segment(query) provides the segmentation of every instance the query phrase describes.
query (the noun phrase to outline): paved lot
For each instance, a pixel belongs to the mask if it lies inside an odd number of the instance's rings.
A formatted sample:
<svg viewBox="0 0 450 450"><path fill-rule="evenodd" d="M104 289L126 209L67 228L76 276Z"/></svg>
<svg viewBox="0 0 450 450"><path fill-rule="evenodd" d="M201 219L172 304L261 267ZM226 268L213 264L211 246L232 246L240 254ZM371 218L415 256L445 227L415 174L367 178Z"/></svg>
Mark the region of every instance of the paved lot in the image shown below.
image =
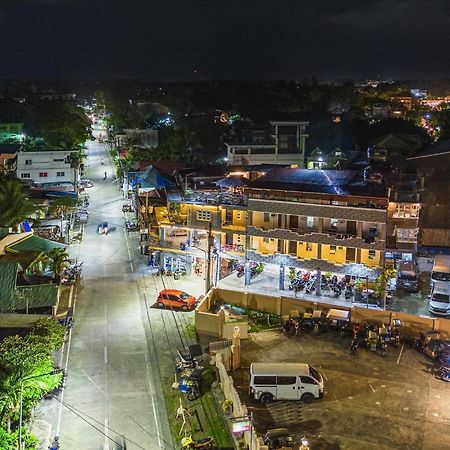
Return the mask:
<svg viewBox="0 0 450 450"><path fill-rule="evenodd" d="M273 265L267 265L264 269L263 273L252 279L249 286L244 286L244 277L238 278L235 272L219 281L219 287L226 289L259 293L273 296L277 296L281 295L286 296L295 297L295 292L288 289L289 282L286 274L285 290L281 291L279 288L279 268ZM391 304L388 309L395 311L399 311L419 315L429 316L428 309L428 292L426 288L426 279L422 284L424 287L423 293L408 293L401 290L397 291ZM343 306L352 306L351 300L346 300L343 294L338 298L328 295L323 295L319 297L314 293L308 295L303 291L298 294L298 298L314 301L320 301L326 303ZM371 309L377 306L370 305ZM362 303L357 306L365 306Z"/></svg>
<svg viewBox="0 0 450 450"><path fill-rule="evenodd" d="M304 434L309 438L312 450L347 450L388 449L441 450L450 449L450 385L433 377L430 361L416 351L405 347L400 355L401 349L389 348L386 358L361 347L355 356L349 353L349 337L342 337L333 332L316 334L312 333L290 337L280 332L270 331L252 335L252 339L243 343L242 356L242 368L234 374L236 384L243 400L252 412L258 433L264 433L268 428L287 427L298 441ZM248 367L252 361L290 362L306 362L322 371L325 382L325 398L308 405L298 401L273 402L266 407L248 397Z"/></svg>

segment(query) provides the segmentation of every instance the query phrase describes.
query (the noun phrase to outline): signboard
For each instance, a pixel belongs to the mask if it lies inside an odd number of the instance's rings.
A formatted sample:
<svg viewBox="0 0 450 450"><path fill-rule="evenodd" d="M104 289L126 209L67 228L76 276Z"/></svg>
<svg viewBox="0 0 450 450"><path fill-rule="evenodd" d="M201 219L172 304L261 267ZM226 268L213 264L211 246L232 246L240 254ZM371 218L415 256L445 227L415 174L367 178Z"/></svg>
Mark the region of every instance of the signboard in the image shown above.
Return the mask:
<svg viewBox="0 0 450 450"><path fill-rule="evenodd" d="M238 418L233 418L231 419L232 431L233 434L240 434L247 431L250 431L251 426L251 422L249 417L236 417Z"/></svg>

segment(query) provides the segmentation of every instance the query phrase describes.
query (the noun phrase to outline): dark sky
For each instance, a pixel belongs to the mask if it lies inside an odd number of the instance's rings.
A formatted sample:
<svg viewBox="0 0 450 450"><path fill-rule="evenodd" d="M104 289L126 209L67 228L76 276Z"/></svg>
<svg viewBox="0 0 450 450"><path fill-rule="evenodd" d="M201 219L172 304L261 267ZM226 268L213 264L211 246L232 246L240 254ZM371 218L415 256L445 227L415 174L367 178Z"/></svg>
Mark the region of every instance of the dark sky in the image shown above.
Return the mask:
<svg viewBox="0 0 450 450"><path fill-rule="evenodd" d="M242 79L247 78L299 78L314 75L320 78L363 78L380 76L385 78L450 77L450 0L221 0L0 0L0 78L26 77L53 78L131 78L173 80L177 79L208 78Z"/></svg>

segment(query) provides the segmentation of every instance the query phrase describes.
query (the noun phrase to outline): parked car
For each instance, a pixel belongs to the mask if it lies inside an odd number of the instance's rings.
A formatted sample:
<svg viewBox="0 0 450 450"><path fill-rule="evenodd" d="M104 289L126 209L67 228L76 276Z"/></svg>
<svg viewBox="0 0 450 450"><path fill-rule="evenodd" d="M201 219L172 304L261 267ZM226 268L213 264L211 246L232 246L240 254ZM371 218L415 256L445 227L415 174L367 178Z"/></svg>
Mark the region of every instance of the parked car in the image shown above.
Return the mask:
<svg viewBox="0 0 450 450"><path fill-rule="evenodd" d="M82 179L79 181L79 185L86 188L91 188L95 185L94 184L91 180L87 179Z"/></svg>
<svg viewBox="0 0 450 450"><path fill-rule="evenodd" d="M161 308L172 308L181 309L185 311L194 309L197 303L197 299L193 296L183 291L179 290L169 289L165 289L159 293L157 301L157 306Z"/></svg>

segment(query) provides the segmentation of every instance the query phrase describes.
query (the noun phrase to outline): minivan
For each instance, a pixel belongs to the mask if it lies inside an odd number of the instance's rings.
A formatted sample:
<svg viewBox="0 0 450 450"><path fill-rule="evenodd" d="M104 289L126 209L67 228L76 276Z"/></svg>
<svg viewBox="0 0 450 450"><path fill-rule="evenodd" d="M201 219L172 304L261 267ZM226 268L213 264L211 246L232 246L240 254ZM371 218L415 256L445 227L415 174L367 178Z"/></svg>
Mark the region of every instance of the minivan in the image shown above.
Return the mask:
<svg viewBox="0 0 450 450"><path fill-rule="evenodd" d="M323 398L324 388L323 378L317 370L305 363L252 363L250 366L250 395L257 400L264 404L268 403L274 400L301 400L306 403L310 403L315 399Z"/></svg>
<svg viewBox="0 0 450 450"><path fill-rule="evenodd" d="M410 261L399 261L397 271L397 287L405 290L406 291L417 292L419 289L419 280L415 263Z"/></svg>
<svg viewBox="0 0 450 450"><path fill-rule="evenodd" d="M429 308L429 312L435 315L444 316L450 316L450 297L449 282L437 281L432 284L432 288L430 296Z"/></svg>

